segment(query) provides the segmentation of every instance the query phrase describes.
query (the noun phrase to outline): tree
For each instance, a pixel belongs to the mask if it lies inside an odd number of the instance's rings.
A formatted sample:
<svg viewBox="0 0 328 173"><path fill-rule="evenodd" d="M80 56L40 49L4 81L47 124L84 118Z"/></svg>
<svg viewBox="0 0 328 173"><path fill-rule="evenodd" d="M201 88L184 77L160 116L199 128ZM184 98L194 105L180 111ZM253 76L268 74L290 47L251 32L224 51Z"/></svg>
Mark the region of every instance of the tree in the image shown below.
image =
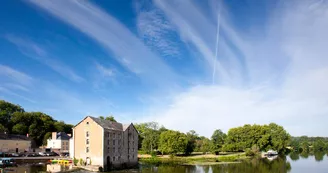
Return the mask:
<svg viewBox="0 0 328 173"><path fill-rule="evenodd" d="M186 135L177 131L169 130L162 133L161 134L159 140L159 149L162 153L175 154L176 154L180 152L184 152L188 142L187 139Z"/></svg>
<svg viewBox="0 0 328 173"><path fill-rule="evenodd" d="M0 125L0 132L7 132L9 130L1 124Z"/></svg>
<svg viewBox="0 0 328 173"><path fill-rule="evenodd" d="M309 151L309 143L307 141L303 141L301 144L302 153L308 153Z"/></svg>
<svg viewBox="0 0 328 173"><path fill-rule="evenodd" d="M112 116L107 116L106 118L103 116L99 116L100 119L104 120L108 120L113 122L117 122L114 117L115 116L110 115Z"/></svg>
<svg viewBox="0 0 328 173"><path fill-rule="evenodd" d="M150 153L158 149L158 147L159 137L162 132L167 131L167 129L163 127L160 127L158 123L154 122L149 122L145 123L135 124L135 126L139 133L139 144L138 148L142 148L142 150L148 152L146 153Z"/></svg>
<svg viewBox="0 0 328 173"><path fill-rule="evenodd" d="M105 119L113 122L117 122L113 116L112 115L105 118Z"/></svg>
<svg viewBox="0 0 328 173"><path fill-rule="evenodd" d="M12 133L16 134L25 135L28 133L28 126L27 126L24 124L19 123L15 125L14 125L12 129Z"/></svg>
<svg viewBox="0 0 328 173"><path fill-rule="evenodd" d="M24 110L21 106L10 103L3 100L0 100L0 123L3 127L7 127L2 129L5 130L9 130L10 133L11 131L12 124L11 121L11 117L13 113L18 112L24 112Z"/></svg>
<svg viewBox="0 0 328 173"><path fill-rule="evenodd" d="M211 148L212 150L212 145L211 141L207 138L203 138L201 141L200 152L201 150L201 152L206 154L206 153L210 152Z"/></svg>
<svg viewBox="0 0 328 173"><path fill-rule="evenodd" d="M322 139L319 139L315 141L313 145L313 148L315 152L318 152L325 151L326 147L326 145Z"/></svg>
<svg viewBox="0 0 328 173"><path fill-rule="evenodd" d="M198 135L194 130L190 130L186 135L188 143L187 141L187 145L185 149L185 154L188 155L189 155L195 150L196 146L196 141L198 137Z"/></svg>
<svg viewBox="0 0 328 173"><path fill-rule="evenodd" d="M224 145L225 140L227 136L225 133L224 133L219 129L217 130L215 130L211 138L213 144L212 149L214 153L218 155L221 150L222 150L222 146Z"/></svg>
<svg viewBox="0 0 328 173"><path fill-rule="evenodd" d="M258 146L261 151L271 149L276 150L281 153L284 152L289 143L291 138L289 134L285 131L283 127L273 123L267 125L249 125L247 124L242 127L233 128L229 130L224 147L225 150L230 151L245 151L248 147L249 149L254 145Z"/></svg>

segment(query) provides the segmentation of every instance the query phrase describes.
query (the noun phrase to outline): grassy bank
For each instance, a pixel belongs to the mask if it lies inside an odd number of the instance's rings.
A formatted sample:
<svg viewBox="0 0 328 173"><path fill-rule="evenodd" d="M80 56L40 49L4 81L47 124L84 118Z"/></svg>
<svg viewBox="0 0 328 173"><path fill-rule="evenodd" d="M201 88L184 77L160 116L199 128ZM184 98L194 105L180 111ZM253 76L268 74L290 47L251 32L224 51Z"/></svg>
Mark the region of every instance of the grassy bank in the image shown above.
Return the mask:
<svg viewBox="0 0 328 173"><path fill-rule="evenodd" d="M141 163L150 164L170 164L191 165L207 165L220 164L233 163L237 163L241 161L249 158L250 157L246 157L245 153L229 153L231 154L219 155L211 155L213 154L201 155L181 156L170 156L166 155L162 156L158 156L152 157L148 155L139 155L139 160Z"/></svg>

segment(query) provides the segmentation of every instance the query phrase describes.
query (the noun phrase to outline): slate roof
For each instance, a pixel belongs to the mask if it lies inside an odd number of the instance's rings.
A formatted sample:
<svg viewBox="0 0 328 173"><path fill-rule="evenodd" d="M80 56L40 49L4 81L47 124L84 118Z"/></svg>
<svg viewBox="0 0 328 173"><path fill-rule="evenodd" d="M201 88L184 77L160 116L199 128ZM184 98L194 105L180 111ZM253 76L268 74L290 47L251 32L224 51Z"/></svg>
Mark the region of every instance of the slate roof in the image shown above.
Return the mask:
<svg viewBox="0 0 328 173"><path fill-rule="evenodd" d="M72 137L68 136L65 132L58 132L56 138L57 139L64 140L68 140Z"/></svg>
<svg viewBox="0 0 328 173"><path fill-rule="evenodd" d="M4 133L0 133L0 140L28 140L30 141L31 139L24 135L8 134Z"/></svg>
<svg viewBox="0 0 328 173"><path fill-rule="evenodd" d="M95 121L95 122L101 126L106 129L114 130L123 131L123 125L121 123L115 122L111 122L113 121L103 119L97 118L90 116L91 119Z"/></svg>

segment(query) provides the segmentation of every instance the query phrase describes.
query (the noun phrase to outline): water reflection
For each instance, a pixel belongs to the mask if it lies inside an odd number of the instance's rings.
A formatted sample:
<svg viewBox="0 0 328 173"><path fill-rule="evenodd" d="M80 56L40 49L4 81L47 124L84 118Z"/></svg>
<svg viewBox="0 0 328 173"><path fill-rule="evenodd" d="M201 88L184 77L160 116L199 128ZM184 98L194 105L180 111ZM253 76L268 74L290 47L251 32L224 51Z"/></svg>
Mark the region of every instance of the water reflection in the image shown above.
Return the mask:
<svg viewBox="0 0 328 173"><path fill-rule="evenodd" d="M314 153L315 160L319 162L322 161L325 155L325 153L323 152L318 152Z"/></svg>
<svg viewBox="0 0 328 173"><path fill-rule="evenodd" d="M286 159L286 157L279 157L276 159L271 161L267 159L254 159L240 163L230 164L226 164L206 166L183 166L161 165L157 167L142 166L139 172L146 173L155 173L153 172L160 173L237 173L235 172L242 173L286 173L290 171L291 167L290 163Z"/></svg>

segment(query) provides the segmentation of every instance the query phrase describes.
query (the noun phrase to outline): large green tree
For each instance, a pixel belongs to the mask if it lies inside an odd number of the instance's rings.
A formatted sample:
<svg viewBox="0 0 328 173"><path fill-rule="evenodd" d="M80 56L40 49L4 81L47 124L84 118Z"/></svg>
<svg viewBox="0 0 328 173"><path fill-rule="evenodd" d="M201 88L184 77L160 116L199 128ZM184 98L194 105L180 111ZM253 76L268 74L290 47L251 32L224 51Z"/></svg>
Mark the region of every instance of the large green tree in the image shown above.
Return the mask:
<svg viewBox="0 0 328 173"><path fill-rule="evenodd" d="M188 155L189 155L195 150L196 146L196 140L198 139L198 135L194 130L190 130L186 135L188 143L187 141L187 145L185 149L185 154Z"/></svg>
<svg viewBox="0 0 328 173"><path fill-rule="evenodd" d="M177 131L169 130L162 133L161 134L159 140L159 149L162 153L173 154L182 153L184 152L188 142L186 135Z"/></svg>
<svg viewBox="0 0 328 173"><path fill-rule="evenodd" d="M225 133L223 133L219 128L217 131L216 129L211 137L212 143L213 143L212 147L212 151L216 154L218 155L221 150L222 152L222 148L224 144L225 140L227 136Z"/></svg>

